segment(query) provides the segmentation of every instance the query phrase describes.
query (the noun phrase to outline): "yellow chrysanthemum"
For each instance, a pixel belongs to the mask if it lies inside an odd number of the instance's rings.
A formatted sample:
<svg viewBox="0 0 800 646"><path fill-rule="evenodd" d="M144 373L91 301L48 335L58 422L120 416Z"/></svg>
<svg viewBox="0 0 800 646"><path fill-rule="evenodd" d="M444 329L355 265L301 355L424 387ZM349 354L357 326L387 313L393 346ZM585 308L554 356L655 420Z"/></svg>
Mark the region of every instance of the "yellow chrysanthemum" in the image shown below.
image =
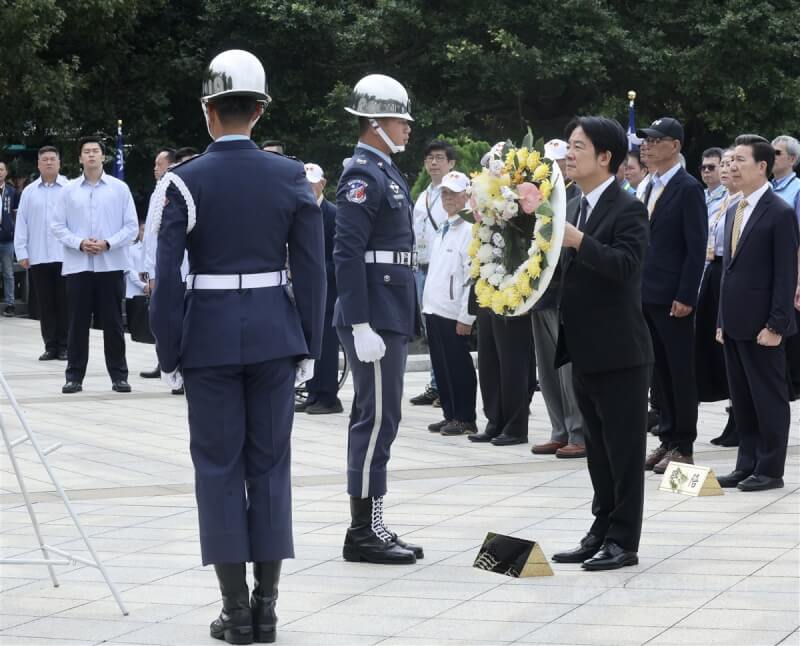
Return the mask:
<svg viewBox="0 0 800 646"><path fill-rule="evenodd" d="M552 217L544 215L540 215L539 217L542 226L546 226L548 224L552 221Z"/></svg>
<svg viewBox="0 0 800 646"><path fill-rule="evenodd" d="M542 257L540 253L535 253L528 261L526 269L526 273L532 278L536 278L540 276L541 272L541 265Z"/></svg>
<svg viewBox="0 0 800 646"><path fill-rule="evenodd" d="M545 179L539 184L539 189L544 199L548 200L552 190L552 185L549 179Z"/></svg>
<svg viewBox="0 0 800 646"><path fill-rule="evenodd" d="M522 304L522 297L516 287L512 285L508 287L504 290L504 296L506 305L511 309L515 309Z"/></svg>
<svg viewBox="0 0 800 646"><path fill-rule="evenodd" d="M530 277L526 271L521 272L516 280L515 285L517 290L522 297L526 298L533 292L530 282Z"/></svg>
<svg viewBox="0 0 800 646"><path fill-rule="evenodd" d="M490 307L492 302L493 288L488 284L486 280L482 279L477 282L475 291L477 300L480 307Z"/></svg>
<svg viewBox="0 0 800 646"><path fill-rule="evenodd" d="M494 312L499 315L503 314L506 304L506 300L504 292L500 291L495 291L491 298L491 307Z"/></svg>
<svg viewBox="0 0 800 646"><path fill-rule="evenodd" d="M510 166L513 167L514 165L515 156L515 152L513 149L508 152L506 156L505 161L506 166Z"/></svg>
<svg viewBox="0 0 800 646"><path fill-rule="evenodd" d="M538 166L541 160L541 156L538 151L534 150L529 153L527 160L527 166L532 172Z"/></svg>
<svg viewBox="0 0 800 646"><path fill-rule="evenodd" d="M537 182L544 180L550 176L550 169L549 165L545 163L541 163L533 170L533 174L532 179Z"/></svg>
<svg viewBox="0 0 800 646"><path fill-rule="evenodd" d="M481 245L480 238L474 237L471 241L468 247L467 252L470 258L475 258L478 250Z"/></svg>
<svg viewBox="0 0 800 646"><path fill-rule="evenodd" d="M517 150L516 155L518 164L517 164L519 168L525 168L529 154L528 148L524 147Z"/></svg>
<svg viewBox="0 0 800 646"><path fill-rule="evenodd" d="M472 225L471 229L472 233L473 236L477 236L478 232L480 228L480 223L476 221Z"/></svg>
<svg viewBox="0 0 800 646"><path fill-rule="evenodd" d="M550 250L551 246L551 242L543 237L538 231L535 235L535 239L537 243L540 250L546 252Z"/></svg>
<svg viewBox="0 0 800 646"><path fill-rule="evenodd" d="M480 268L481 268L479 260L476 258L471 262L470 277L473 279L477 279L480 275Z"/></svg>

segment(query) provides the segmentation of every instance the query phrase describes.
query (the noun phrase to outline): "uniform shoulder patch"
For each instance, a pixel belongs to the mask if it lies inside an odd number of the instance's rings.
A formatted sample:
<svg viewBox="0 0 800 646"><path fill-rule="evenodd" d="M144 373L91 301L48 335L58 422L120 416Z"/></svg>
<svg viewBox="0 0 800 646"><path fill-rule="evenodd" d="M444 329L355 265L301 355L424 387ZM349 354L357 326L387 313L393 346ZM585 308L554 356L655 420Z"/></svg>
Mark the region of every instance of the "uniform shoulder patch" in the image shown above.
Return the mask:
<svg viewBox="0 0 800 646"><path fill-rule="evenodd" d="M353 179L347 181L346 186L347 191L346 196L347 201L358 204L365 202L367 197L367 191L368 183L361 179Z"/></svg>

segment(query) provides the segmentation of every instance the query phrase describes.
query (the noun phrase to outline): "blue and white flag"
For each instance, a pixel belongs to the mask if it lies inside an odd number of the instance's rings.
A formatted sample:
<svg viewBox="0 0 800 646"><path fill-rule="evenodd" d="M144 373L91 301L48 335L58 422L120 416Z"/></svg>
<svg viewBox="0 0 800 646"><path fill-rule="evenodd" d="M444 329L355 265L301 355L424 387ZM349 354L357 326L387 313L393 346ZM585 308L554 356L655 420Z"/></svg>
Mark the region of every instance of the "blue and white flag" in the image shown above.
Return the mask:
<svg viewBox="0 0 800 646"><path fill-rule="evenodd" d="M118 124L116 144L116 150L114 166L114 176L118 179L123 180L125 179L124 164L124 140L122 128L122 120L118 120Z"/></svg>
<svg viewBox="0 0 800 646"><path fill-rule="evenodd" d="M628 146L629 150L637 150L643 141L636 135L635 114L635 100L636 94L633 90L628 93L629 103L629 123L627 136L628 138Z"/></svg>

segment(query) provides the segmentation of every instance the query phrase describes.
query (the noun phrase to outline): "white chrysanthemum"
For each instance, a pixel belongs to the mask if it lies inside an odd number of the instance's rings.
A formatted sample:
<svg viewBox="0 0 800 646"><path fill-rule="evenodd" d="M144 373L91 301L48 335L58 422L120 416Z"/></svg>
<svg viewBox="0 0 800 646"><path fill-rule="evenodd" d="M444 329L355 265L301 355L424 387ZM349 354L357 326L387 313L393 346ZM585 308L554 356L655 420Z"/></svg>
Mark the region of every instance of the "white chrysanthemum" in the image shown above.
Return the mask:
<svg viewBox="0 0 800 646"><path fill-rule="evenodd" d="M493 275L494 275L497 265L494 263L487 263L481 267L480 271L480 275L482 279L487 279Z"/></svg>
<svg viewBox="0 0 800 646"><path fill-rule="evenodd" d="M499 285L502 280L502 275L497 273L495 273L487 279L489 283L490 284L496 287L499 286Z"/></svg>
<svg viewBox="0 0 800 646"><path fill-rule="evenodd" d="M499 232L495 232L492 236L491 240L492 240L493 245L502 249L505 245L505 242L502 236Z"/></svg>
<svg viewBox="0 0 800 646"><path fill-rule="evenodd" d="M502 160L498 159L492 159L489 164L489 170L492 175L499 176L502 174L504 168L504 164Z"/></svg>
<svg viewBox="0 0 800 646"><path fill-rule="evenodd" d="M476 256L481 263L488 262L492 257L493 247L488 244L484 244L479 247Z"/></svg>
<svg viewBox="0 0 800 646"><path fill-rule="evenodd" d="M497 247L493 247L492 249L492 253L495 258L498 258L502 257L503 253L502 249Z"/></svg>
<svg viewBox="0 0 800 646"><path fill-rule="evenodd" d="M495 273L503 275L505 275L507 272L506 268L501 264L498 264L495 269Z"/></svg>
<svg viewBox="0 0 800 646"><path fill-rule="evenodd" d="M513 275L506 275L501 281L499 287L501 290L507 288L515 283L515 279Z"/></svg>
<svg viewBox="0 0 800 646"><path fill-rule="evenodd" d="M481 226L478 231L478 238L483 242L489 242L492 237L492 232L490 228Z"/></svg>

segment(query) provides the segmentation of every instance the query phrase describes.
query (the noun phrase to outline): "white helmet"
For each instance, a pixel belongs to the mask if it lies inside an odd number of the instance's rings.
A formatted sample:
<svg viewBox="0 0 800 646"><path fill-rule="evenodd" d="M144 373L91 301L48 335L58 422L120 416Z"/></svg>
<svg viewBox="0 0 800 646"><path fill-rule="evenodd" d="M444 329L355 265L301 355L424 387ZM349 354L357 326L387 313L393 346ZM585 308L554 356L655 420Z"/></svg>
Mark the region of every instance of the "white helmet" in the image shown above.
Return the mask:
<svg viewBox="0 0 800 646"><path fill-rule="evenodd" d="M202 102L225 96L250 96L267 104L272 100L269 95L265 71L261 63L255 55L243 50L234 49L225 51L217 55L210 63L205 73L202 85Z"/></svg>
<svg viewBox="0 0 800 646"><path fill-rule="evenodd" d="M355 86L350 98L350 105L344 109L353 115L370 118L381 118L392 117L413 121L410 112L410 104L407 91L398 81L388 76L379 74L373 74L362 78Z"/></svg>

